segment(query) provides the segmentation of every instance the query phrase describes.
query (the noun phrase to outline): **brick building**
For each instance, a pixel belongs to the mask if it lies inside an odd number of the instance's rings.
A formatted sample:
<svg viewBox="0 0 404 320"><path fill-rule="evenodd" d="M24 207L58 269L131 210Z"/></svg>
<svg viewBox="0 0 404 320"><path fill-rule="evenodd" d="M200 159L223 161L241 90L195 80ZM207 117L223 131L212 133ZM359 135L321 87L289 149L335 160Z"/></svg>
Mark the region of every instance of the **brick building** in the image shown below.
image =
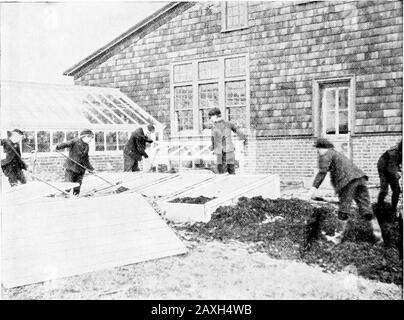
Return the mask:
<svg viewBox="0 0 404 320"><path fill-rule="evenodd" d="M327 136L369 174L373 182L377 181L376 162L381 153L402 137L402 66L403 60L402 33L403 22L402 1L371 1L221 2L180 2L170 3L65 72L74 78L77 85L117 87L165 126L164 138L174 141L180 139L208 139L210 133L206 124L208 108L219 106L226 117L244 129L248 136L243 165L248 173L279 173L282 179L304 179L314 176L316 164L316 153L312 146L314 137Z"/></svg>

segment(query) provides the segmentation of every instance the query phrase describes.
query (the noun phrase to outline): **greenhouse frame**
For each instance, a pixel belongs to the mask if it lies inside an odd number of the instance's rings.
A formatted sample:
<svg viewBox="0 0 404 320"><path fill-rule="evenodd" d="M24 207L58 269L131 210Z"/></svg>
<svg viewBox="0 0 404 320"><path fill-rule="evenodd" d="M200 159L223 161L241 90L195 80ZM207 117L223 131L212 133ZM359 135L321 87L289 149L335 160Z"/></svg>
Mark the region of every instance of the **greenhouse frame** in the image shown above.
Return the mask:
<svg viewBox="0 0 404 320"><path fill-rule="evenodd" d="M1 85L1 135L3 139L11 129L18 128L24 131L24 136L20 146L23 156L37 151L39 155L51 155L54 148L57 144L78 137L80 131L84 129L92 129L96 137L90 142L90 154L121 154L130 134L139 127L145 127L149 124L153 124L156 129L154 140L161 140L163 136L164 125L159 122L140 107L118 89L101 87L70 85L60 85L5 81Z"/></svg>

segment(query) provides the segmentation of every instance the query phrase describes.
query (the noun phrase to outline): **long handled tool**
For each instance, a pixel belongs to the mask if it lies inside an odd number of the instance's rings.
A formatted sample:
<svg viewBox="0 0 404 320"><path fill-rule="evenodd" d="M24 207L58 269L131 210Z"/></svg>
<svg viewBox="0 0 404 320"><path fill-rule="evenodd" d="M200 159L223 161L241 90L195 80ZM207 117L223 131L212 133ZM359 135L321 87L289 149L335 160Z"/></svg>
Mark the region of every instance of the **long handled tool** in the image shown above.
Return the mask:
<svg viewBox="0 0 404 320"><path fill-rule="evenodd" d="M91 174L95 176L112 186L116 186L122 183L122 182L113 183L107 180L99 175L95 173L91 170L78 162L72 159L68 156L61 152L56 150L57 153L68 159L81 167L86 170ZM119 193L129 190L130 189L123 186L121 186L114 192Z"/></svg>

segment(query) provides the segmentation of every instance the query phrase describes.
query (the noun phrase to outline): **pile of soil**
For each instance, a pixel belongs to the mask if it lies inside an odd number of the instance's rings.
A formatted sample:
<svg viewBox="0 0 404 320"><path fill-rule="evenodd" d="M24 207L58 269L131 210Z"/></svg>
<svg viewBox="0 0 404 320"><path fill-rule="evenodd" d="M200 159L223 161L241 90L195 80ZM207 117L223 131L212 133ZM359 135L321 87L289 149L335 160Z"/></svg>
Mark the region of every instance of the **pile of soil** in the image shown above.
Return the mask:
<svg viewBox="0 0 404 320"><path fill-rule="evenodd" d="M190 197L176 198L168 202L177 203L181 203L198 204L204 204L214 199L216 199L216 197L208 198L210 197L200 196L198 197Z"/></svg>
<svg viewBox="0 0 404 320"><path fill-rule="evenodd" d="M351 217L345 240L339 246L325 240L321 232L333 235L337 225L337 219L334 206L328 205L317 207L308 202L297 199L280 199L272 200L259 197L249 198L241 197L236 206L223 206L218 208L208 223L200 223L184 226L187 230L211 239L225 240L234 239L242 242L253 243L255 250L263 251L273 258L290 259L301 261L311 264L319 265L326 272L348 270L364 277L390 283L402 284L402 226L402 220L397 220L391 211L391 207L387 204L379 212L375 212L379 218L385 242L384 246L375 244L368 223L355 212Z"/></svg>

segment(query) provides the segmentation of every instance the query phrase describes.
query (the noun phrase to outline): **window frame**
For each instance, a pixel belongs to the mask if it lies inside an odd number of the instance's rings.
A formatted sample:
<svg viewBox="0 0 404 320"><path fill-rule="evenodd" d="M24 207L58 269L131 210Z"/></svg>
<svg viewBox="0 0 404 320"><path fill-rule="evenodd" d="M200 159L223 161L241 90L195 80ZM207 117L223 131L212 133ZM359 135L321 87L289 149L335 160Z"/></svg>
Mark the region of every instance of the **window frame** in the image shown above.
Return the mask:
<svg viewBox="0 0 404 320"><path fill-rule="evenodd" d="M244 6L245 4L244 17L245 21L245 25L237 27L228 27L227 24L227 6L229 1L223 1L221 4L221 21L222 19L221 28L221 32L229 32L234 31L247 29L249 27L248 12L248 2L246 1L232 1L234 2L243 3Z"/></svg>
<svg viewBox="0 0 404 320"><path fill-rule="evenodd" d="M238 54L210 57L203 59L199 59L175 62L170 64L170 107L171 137L210 135L210 129L201 130L199 96L199 86L205 84L212 84L217 83L219 91L218 94L218 104L224 118L226 115L226 83L236 81L245 81L246 98L245 111L246 114L245 127L246 134L250 133L250 84L249 53L240 53ZM192 86L193 98L192 96L193 130L188 130L178 131L176 118L175 115L175 87ZM213 61L218 59L219 65L219 76L215 79L207 79L199 80L199 63L204 62ZM245 60L245 74L241 76L225 76L225 59L242 58ZM174 67L185 63L192 63L193 76L191 81L174 83Z"/></svg>

